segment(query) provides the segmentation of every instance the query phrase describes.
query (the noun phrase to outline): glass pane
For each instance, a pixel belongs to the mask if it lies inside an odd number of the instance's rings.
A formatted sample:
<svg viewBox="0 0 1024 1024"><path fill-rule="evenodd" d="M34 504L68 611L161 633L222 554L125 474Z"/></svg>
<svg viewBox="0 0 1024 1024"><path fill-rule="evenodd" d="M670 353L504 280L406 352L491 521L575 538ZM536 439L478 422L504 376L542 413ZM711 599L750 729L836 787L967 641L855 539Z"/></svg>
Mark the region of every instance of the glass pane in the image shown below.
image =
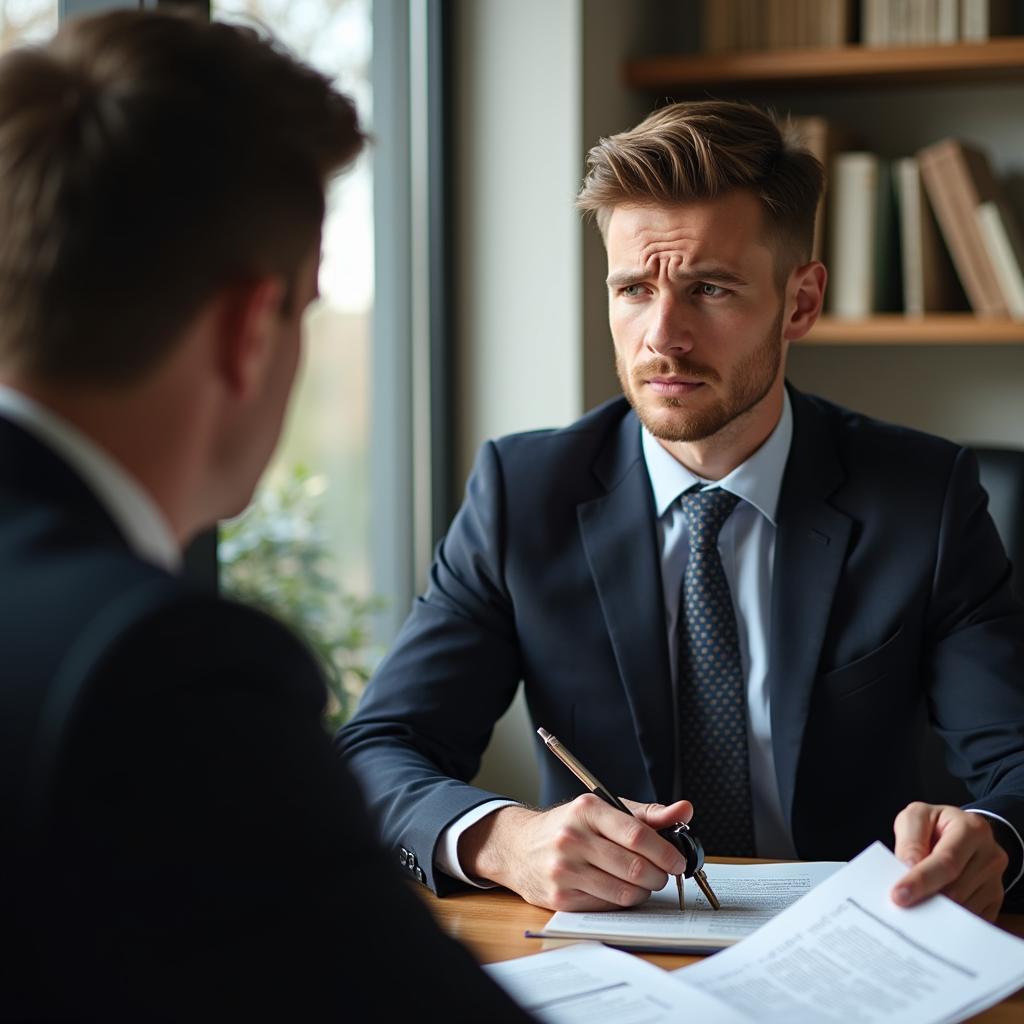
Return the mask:
<svg viewBox="0 0 1024 1024"><path fill-rule="evenodd" d="M336 700L330 715L335 722L351 712L376 653L368 647L371 575L369 552L370 327L373 298L373 232L371 156L367 153L330 188L323 237L319 300L307 315L305 356L282 442L248 514L222 527L220 553L224 590L263 605L304 633L323 656ZM371 0L217 0L212 7L216 20L260 21L296 56L326 74L355 99L365 130L372 126L371 72Z"/></svg>
<svg viewBox="0 0 1024 1024"><path fill-rule="evenodd" d="M58 23L58 5L56 0L0 0L0 51L24 43L36 43L44 41L56 31Z"/></svg>

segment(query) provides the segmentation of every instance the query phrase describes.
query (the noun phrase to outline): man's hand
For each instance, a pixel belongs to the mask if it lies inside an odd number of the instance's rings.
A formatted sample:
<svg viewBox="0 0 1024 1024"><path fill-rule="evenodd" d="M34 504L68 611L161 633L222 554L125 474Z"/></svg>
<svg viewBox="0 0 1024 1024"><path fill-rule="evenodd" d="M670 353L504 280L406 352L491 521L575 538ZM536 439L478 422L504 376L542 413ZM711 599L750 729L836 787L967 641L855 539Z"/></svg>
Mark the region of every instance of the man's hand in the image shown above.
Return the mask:
<svg viewBox="0 0 1024 1024"><path fill-rule="evenodd" d="M458 852L460 864L467 874L501 884L522 896L528 903L554 910L590 911L619 909L639 904L667 883L668 876L685 872L685 860L674 846L656 834L656 830L689 820L694 810L687 800L668 805L625 802L635 817L627 816L591 793L544 812L510 806L499 809L471 826L460 838Z"/></svg>
<svg viewBox="0 0 1024 1024"><path fill-rule="evenodd" d="M988 921L994 921L1003 902L1002 877L1008 863L1008 856L996 840L988 820L984 815L966 812L957 807L916 802L907 806L895 819L895 855L912 869L893 887L892 898L899 906L912 906L938 891Z"/></svg>

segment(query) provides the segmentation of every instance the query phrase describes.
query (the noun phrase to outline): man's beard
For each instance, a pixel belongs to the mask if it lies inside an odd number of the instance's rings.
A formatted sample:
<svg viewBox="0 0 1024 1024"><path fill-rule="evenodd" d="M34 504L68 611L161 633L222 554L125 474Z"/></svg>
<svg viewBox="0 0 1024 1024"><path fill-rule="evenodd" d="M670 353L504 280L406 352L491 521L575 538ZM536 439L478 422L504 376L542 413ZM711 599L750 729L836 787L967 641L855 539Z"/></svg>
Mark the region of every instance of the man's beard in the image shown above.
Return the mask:
<svg viewBox="0 0 1024 1024"><path fill-rule="evenodd" d="M617 355L616 366L622 389L644 427L655 437L668 442L695 442L711 437L758 404L766 395L777 377L782 357L781 335L783 310L781 306L771 326L760 344L733 369L725 394L710 406L688 410L689 397L677 398L651 395L643 397L644 381L661 376L678 376L710 385L721 383L721 377L714 369L685 359L657 358L637 366L629 373ZM663 416L663 410L677 410L673 416Z"/></svg>

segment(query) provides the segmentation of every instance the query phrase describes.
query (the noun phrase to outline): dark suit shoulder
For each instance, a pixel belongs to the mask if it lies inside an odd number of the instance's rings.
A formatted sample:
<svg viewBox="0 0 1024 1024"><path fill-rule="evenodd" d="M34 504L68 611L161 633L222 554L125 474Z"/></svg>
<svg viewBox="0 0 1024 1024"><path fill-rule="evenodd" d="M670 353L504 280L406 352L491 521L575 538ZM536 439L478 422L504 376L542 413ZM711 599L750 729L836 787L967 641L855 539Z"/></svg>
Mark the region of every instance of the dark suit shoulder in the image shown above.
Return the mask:
<svg viewBox="0 0 1024 1024"><path fill-rule="evenodd" d="M573 494L578 501L591 496L597 480L603 480L602 488L612 483L622 470L641 456L639 423L625 398L619 397L604 403L566 427L507 435L491 443L511 491L524 484L530 494L537 495L551 492L562 495Z"/></svg>
<svg viewBox="0 0 1024 1024"><path fill-rule="evenodd" d="M843 453L882 466L898 466L911 470L916 467L928 472L940 467L950 468L962 447L950 440L918 430L871 417L816 396L793 393L794 422L796 431L806 426L816 430L823 425L829 430Z"/></svg>
<svg viewBox="0 0 1024 1024"><path fill-rule="evenodd" d="M130 685L137 690L140 686L133 669L144 665L144 689L179 688L187 690L242 689L249 693L286 694L290 700L300 700L309 713L320 714L325 692L313 653L298 637L276 619L253 608L174 582L153 582L126 595L109 610L104 622L96 624L93 662L80 666L82 679L89 678L92 686L102 687L115 681L134 680Z"/></svg>
<svg viewBox="0 0 1024 1024"><path fill-rule="evenodd" d="M840 466L842 503L864 501L873 506L882 495L895 500L901 495L931 517L940 514L946 491L963 448L947 439L871 417L848 409L819 397L790 392L793 398L794 438L792 453L798 453L804 462L807 451L832 451Z"/></svg>

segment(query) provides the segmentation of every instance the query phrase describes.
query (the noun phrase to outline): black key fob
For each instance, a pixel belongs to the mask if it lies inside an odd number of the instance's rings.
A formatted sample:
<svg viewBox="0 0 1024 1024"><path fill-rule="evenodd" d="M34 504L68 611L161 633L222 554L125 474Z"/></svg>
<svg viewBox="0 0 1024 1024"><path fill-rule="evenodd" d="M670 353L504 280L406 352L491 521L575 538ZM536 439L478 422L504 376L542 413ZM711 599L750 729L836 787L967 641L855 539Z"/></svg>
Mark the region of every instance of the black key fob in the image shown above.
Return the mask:
<svg viewBox="0 0 1024 1024"><path fill-rule="evenodd" d="M686 860L686 869L683 877L690 878L698 871L702 870L704 865L704 850L701 842L685 823L677 823L670 827L660 830L658 834L671 843L682 853Z"/></svg>

